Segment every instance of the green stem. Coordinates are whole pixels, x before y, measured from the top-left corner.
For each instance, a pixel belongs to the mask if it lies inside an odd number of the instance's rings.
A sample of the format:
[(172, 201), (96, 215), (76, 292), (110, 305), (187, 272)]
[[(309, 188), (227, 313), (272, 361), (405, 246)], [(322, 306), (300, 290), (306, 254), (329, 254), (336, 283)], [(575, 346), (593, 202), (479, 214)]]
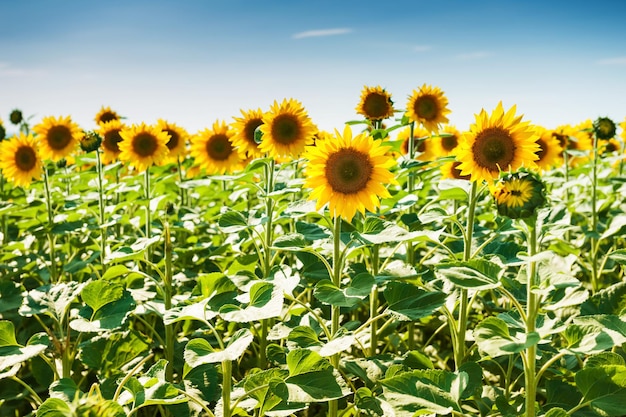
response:
[(50, 182), (49, 178), (48, 167), (45, 165), (43, 170), (44, 176), (44, 183), (46, 202), (47, 211), (48, 217), (48, 229), (47, 234), (49, 246), (50, 256), (50, 282), (55, 282), (59, 279), (57, 272), (56, 264), (55, 241), (54, 237), (52, 233), (52, 229), (54, 224), (54, 220), (52, 206), (52, 202), (50, 188)]
[[(536, 331), (536, 322), (538, 311), (538, 301), (537, 296), (533, 291), (536, 284), (536, 263), (533, 256), (537, 254), (537, 243), (536, 218), (533, 217), (528, 223), (528, 254), (530, 259), (528, 264), (527, 293), (526, 330), (527, 336)], [(536, 397), (536, 363), (537, 345), (535, 344), (527, 348), (525, 353), (526, 359), (524, 362), (524, 367), (526, 396), (525, 400), (527, 417), (535, 417), (536, 413), (535, 409)]]
[(10, 379), (19, 384), (23, 386), (29, 393), (38, 405), (42, 405), (43, 401), (30, 385), (26, 383), (18, 377), (14, 376), (11, 376)]
[(150, 354), (144, 358), (127, 374), (124, 377), (116, 389), (113, 397), (113, 401), (117, 401), (122, 392), (124, 386), (137, 371), (147, 362), (155, 355)]
[(592, 235), (590, 240), (591, 250), (591, 263), (592, 271), (591, 281), (592, 293), (596, 293), (599, 289), (599, 274), (597, 262), (597, 258), (598, 240), (596, 236), (597, 231), (597, 224), (598, 220), (596, 204), (597, 200), (597, 149), (598, 141), (597, 136), (594, 132), (593, 138), (592, 161), (592, 193), (591, 198), (592, 220)]
[[(147, 167), (144, 174), (144, 188), (146, 203), (145, 234), (146, 239), (150, 239), (151, 235), (151, 215), (150, 211), (151, 189), (151, 185), (150, 178), (149, 167)], [(147, 258), (150, 259), (150, 257)]]
[(106, 272), (105, 258), (106, 256), (106, 239), (107, 231), (105, 226), (103, 226), (106, 222), (105, 216), (104, 191), (103, 168), (99, 149), (96, 149), (96, 165), (98, 180), (99, 209), (100, 235), (100, 254), (102, 273)]
[[(378, 323), (376, 319), (378, 308), (378, 287), (374, 285), (370, 294), (370, 318), (371, 322), (370, 329), (370, 356), (373, 357), (376, 355), (377, 351), (378, 337), (377, 339)], [(379, 245), (373, 245), (371, 249), (372, 261), (372, 274), (375, 278), (378, 274), (379, 260)]]
[(185, 204), (185, 198), (186, 190), (183, 186), (185, 179), (184, 179), (182, 163), (180, 156), (178, 156), (177, 159), (178, 170), (179, 180), (179, 194), (181, 202), (180, 204), (182, 208)]
[[(172, 306), (173, 289), (172, 280), (172, 247), (169, 224), (167, 222), (164, 224), (165, 244), (164, 250), (165, 260), (165, 276), (163, 288), (164, 292), (164, 307), (166, 312), (170, 310)], [(165, 344), (164, 349), (165, 357), (168, 362), (166, 370), (166, 381), (173, 382), (173, 366), (174, 360), (175, 338), (173, 326), (173, 322), (168, 324), (164, 324), (165, 332)]]
[[(414, 132), (415, 122), (410, 122), (409, 132), (408, 153), (409, 161), (413, 161), (415, 156), (415, 147)], [(415, 338), (415, 327), (414, 322), (408, 322), (407, 331), (407, 343), (409, 351), (415, 348), (414, 340)], [(415, 251), (412, 241), (407, 241), (407, 263), (412, 267), (415, 263)], [(410, 170), (407, 183), (407, 193), (412, 195), (415, 185), (415, 181), (414, 172)], [(409, 207), (409, 213), (414, 212), (414, 206)]]
[(232, 361), (226, 360), (222, 362), (222, 389), (223, 417), (231, 417), (231, 389), (232, 367)]
[[(333, 283), (337, 288), (341, 288), (342, 264), (341, 241), (341, 217), (335, 213), (330, 213), (335, 216), (334, 218), (333, 229), (333, 272), (332, 277)], [(333, 305), (331, 307), (331, 335), (334, 337), (340, 329), (340, 307)], [(331, 400), (329, 403), (329, 417), (338, 417), (338, 400)], [(337, 353), (331, 356), (331, 363), (335, 369), (339, 370), (340, 355)]]
[[(274, 174), (275, 162), (273, 158), (265, 165), (265, 193), (266, 213), (267, 221), (265, 225), (264, 248), (265, 250), (263, 260), (263, 275), (264, 279), (269, 279), (271, 273), (272, 263), (273, 224), (273, 216), (274, 202), (270, 196), (274, 189)], [(258, 366), (263, 369), (267, 368), (267, 358), (266, 354), (267, 346), (267, 337), (269, 329), (269, 319), (261, 319), (261, 331), (259, 343), (259, 359)]]

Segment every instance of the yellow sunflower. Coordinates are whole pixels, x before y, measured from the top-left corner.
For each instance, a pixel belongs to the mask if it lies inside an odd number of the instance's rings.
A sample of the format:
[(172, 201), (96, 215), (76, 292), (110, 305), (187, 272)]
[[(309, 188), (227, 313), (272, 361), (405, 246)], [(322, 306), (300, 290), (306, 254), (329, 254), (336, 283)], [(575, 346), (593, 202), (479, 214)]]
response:
[[(419, 125), (414, 127), (413, 132), (414, 149), (415, 151), (416, 159), (422, 161), (430, 161), (434, 159), (436, 153), (434, 148), (435, 144), (434, 140), (430, 137), (430, 133), (425, 129)], [(399, 131), (396, 139), (401, 142), (401, 148), (404, 155), (409, 155), (409, 148), (410, 126), (407, 126)]]
[(569, 166), (575, 167), (583, 164), (589, 161), (590, 157), (590, 152), (593, 147), (592, 121), (589, 119), (575, 126), (567, 125), (561, 125), (555, 129), (554, 134), (563, 149), (575, 152), (568, 152), (568, 162)]
[(17, 186), (28, 187), (33, 179), (39, 179), (41, 176), (43, 163), (38, 153), (39, 145), (33, 135), (20, 134), (0, 143), (0, 168), (4, 177), (11, 181)]
[(118, 156), (121, 161), (127, 162), (139, 171), (143, 171), (149, 168), (153, 164), (159, 164), (162, 160), (168, 156), (168, 152), (167, 143), (169, 139), (168, 134), (156, 126), (148, 125), (143, 123), (124, 128), (119, 133), (122, 139), (118, 144), (120, 151)]
[(304, 150), (305, 146), (311, 144), (317, 131), (316, 127), (312, 122), (301, 103), (295, 99), (284, 100), (280, 104), (275, 101), (268, 112), (263, 115), (263, 124), (259, 127), (263, 135), (259, 147), (260, 152), (266, 153), (273, 157), (287, 157), (298, 158)]
[(169, 139), (166, 145), (168, 149), (168, 156), (161, 163), (177, 162), (179, 157), (184, 154), (186, 147), (186, 143), (189, 137), (188, 132), (183, 128), (173, 123), (160, 119), (157, 122), (157, 127), (169, 135)]
[(364, 86), (364, 87), (361, 93), (360, 101), (356, 108), (356, 112), (371, 121), (377, 121), (392, 117), (394, 114), (393, 103), (391, 99), (391, 94), (379, 86), (373, 87)]
[(357, 211), (364, 213), (366, 209), (371, 212), (380, 206), (380, 199), (391, 196), (384, 185), (396, 182), (394, 176), (389, 170), (396, 162), (386, 154), (389, 148), (384, 146), (380, 140), (375, 140), (365, 132), (353, 137), (350, 127), (346, 126), (342, 135), (336, 130), (334, 139), (321, 141), (315, 146), (308, 146), (305, 153), (305, 157), (308, 161), (305, 174), (305, 186), (313, 189), (309, 199), (317, 200), (316, 205), (317, 211), (328, 203), (331, 216), (335, 217), (340, 216), (350, 222)]
[(451, 155), (458, 145), (462, 135), (456, 127), (452, 125), (444, 125), (440, 130), (438, 136), (433, 137), (437, 145), (436, 150), (437, 154), (436, 156), (442, 157)]
[(122, 140), (120, 133), (125, 127), (119, 120), (113, 120), (111, 121), (100, 124), (98, 132), (102, 139), (101, 149), (103, 150), (102, 157), (102, 163), (107, 164), (116, 160), (121, 152), (119, 146), (119, 144)]
[(529, 122), (521, 122), (522, 116), (515, 116), (516, 106), (512, 107), (505, 113), (501, 101), (490, 115), (483, 109), (476, 117), (476, 122), (470, 126), (470, 131), (464, 134), (458, 147), (455, 151), (462, 175), (471, 175), (471, 181), (491, 181), (498, 178), (500, 171), (511, 170), (516, 170), (523, 166), (533, 168), (538, 157), (535, 153), (539, 147), (536, 142), (537, 137), (534, 130), (529, 126)]
[(538, 136), (537, 143), (540, 147), (536, 152), (538, 159), (535, 161), (540, 170), (547, 170), (556, 166), (560, 166), (563, 162), (562, 154), (563, 149), (558, 139), (554, 134), (554, 132), (538, 126), (536, 128), (536, 132)]
[(621, 129), (621, 138), (625, 140), (626, 142), (626, 116), (624, 120), (624, 121), (619, 124), (619, 125)]
[(613, 153), (621, 151), (622, 147), (622, 144), (614, 137), (607, 140), (604, 140), (599, 146), (599, 153), (602, 155), (613, 154)]
[(206, 129), (191, 138), (191, 146), (190, 153), (195, 160), (195, 164), (204, 169), (206, 173), (210, 175), (236, 171), (243, 168), (244, 156), (234, 145), (232, 139), (234, 132), (225, 122), (215, 121), (211, 129)]
[(421, 125), (428, 131), (437, 133), (440, 125), (449, 122), (446, 116), (451, 111), (447, 108), (448, 104), (447, 99), (439, 88), (424, 84), (423, 86), (416, 90), (414, 90), (407, 103), (407, 114), (410, 120)]
[(471, 176), (469, 175), (462, 175), (460, 170), (458, 169), (459, 161), (453, 161), (443, 164), (440, 169), (441, 173), (441, 179), (457, 179), (470, 180)]
[(258, 144), (255, 140), (255, 132), (263, 123), (263, 111), (260, 109), (245, 111), (241, 109), (242, 117), (234, 117), (235, 121), (231, 126), (235, 133), (232, 139), (234, 146), (238, 148), (240, 152), (248, 155), (254, 158), (261, 157), (263, 153), (260, 149)]
[(537, 176), (531, 173), (521, 171), (508, 174), (499, 181), (493, 189), (493, 193), (499, 214), (514, 219), (523, 218), (527, 218), (535, 214), (537, 209), (546, 204), (545, 190), (545, 186)]
[(38, 141), (40, 154), (43, 160), (50, 160), (54, 162), (66, 157), (74, 151), (84, 134), (78, 125), (71, 121), (70, 116), (62, 117), (57, 117), (50, 116), (43, 118), (40, 124), (34, 126), (33, 130), (37, 135), (36, 137)]
[(109, 122), (114, 120), (118, 121), (121, 119), (120, 115), (109, 107), (104, 107), (104, 105), (96, 115), (94, 119), (97, 125)]

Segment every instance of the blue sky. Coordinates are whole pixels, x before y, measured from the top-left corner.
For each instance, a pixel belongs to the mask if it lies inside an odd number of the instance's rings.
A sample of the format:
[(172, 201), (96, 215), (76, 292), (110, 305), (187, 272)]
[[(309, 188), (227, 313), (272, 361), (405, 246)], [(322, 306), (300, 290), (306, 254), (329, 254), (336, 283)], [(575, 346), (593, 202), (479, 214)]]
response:
[(309, 1), (195, 0), (160, 1), (2, 0), (2, 21), (0, 25), (0, 116), (7, 126), (10, 110), (18, 108), (36, 124), (45, 116), (70, 116), (85, 129), (95, 128), (93, 117), (103, 105), (109, 106), (127, 118), (128, 123), (153, 122), (162, 117), (194, 132), (211, 126), (216, 119), (231, 122), (241, 109), (269, 108), (273, 101), (291, 97), (301, 101), (318, 127), (329, 131), (359, 117), (355, 111), (363, 85), (386, 87), (398, 108), (404, 107), (410, 93), (424, 83), (440, 87), (449, 99), (450, 121), (464, 131), (482, 108), (491, 111), (501, 99), (506, 109), (515, 103), (526, 120), (549, 127), (607, 116), (621, 123), (626, 116), (626, 1), (466, 1), (456, 0), (383, 2), (324, 0)]

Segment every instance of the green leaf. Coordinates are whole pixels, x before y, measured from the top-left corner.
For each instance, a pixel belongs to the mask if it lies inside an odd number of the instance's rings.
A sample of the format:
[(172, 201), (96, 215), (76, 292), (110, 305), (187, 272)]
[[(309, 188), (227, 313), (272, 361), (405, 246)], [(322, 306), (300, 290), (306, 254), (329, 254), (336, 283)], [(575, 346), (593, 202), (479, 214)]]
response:
[(332, 367), (329, 361), (316, 352), (306, 349), (294, 349), (287, 354), (287, 365), (291, 376), (317, 371), (331, 369)]
[(129, 268), (124, 265), (114, 265), (109, 267), (103, 275), (102, 274), (101, 280), (111, 280), (120, 276), (130, 273), (131, 271)]
[(436, 273), (443, 278), (448, 280), (457, 286), (461, 288), (480, 290), (492, 289), (500, 286), (499, 277), (503, 271), (500, 266), (492, 262), (482, 259), (476, 259), (466, 262), (457, 262), (440, 265), (436, 268)]
[(556, 407), (549, 410), (545, 415), (545, 417), (571, 417), (571, 416), (568, 412), (561, 408)]
[(295, 224), (297, 232), (303, 236), (306, 240), (313, 241), (318, 240), (327, 239), (331, 236), (331, 232), (326, 228), (323, 227), (318, 224), (314, 223), (308, 223), (297, 221)]
[(573, 323), (568, 326), (562, 334), (567, 341), (567, 349), (573, 353), (586, 354), (592, 354), (602, 352), (610, 349), (615, 345), (613, 340), (601, 327), (594, 323), (588, 324), (579, 324)]
[(248, 228), (249, 226), (247, 218), (241, 213), (233, 210), (229, 210), (222, 214), (218, 220), (218, 224), (220, 228), (224, 233), (228, 234), (233, 233), (237, 233)]
[(588, 357), (585, 361), (584, 368), (600, 367), (606, 365), (617, 365), (626, 366), (626, 361), (623, 357), (616, 353), (610, 352), (603, 352)]
[(68, 404), (64, 401), (58, 398), (48, 398), (38, 408), (36, 413), (36, 417), (74, 417), (75, 415), (73, 411)]
[(220, 396), (220, 391), (219, 384), (222, 382), (218, 376), (217, 366), (210, 364), (206, 364), (197, 366), (190, 370), (184, 377), (184, 384), (187, 392), (200, 392), (203, 400), (208, 402), (217, 401)]
[(50, 398), (57, 398), (70, 403), (82, 393), (74, 381), (70, 378), (62, 378), (52, 383), (49, 388)]
[(540, 337), (538, 333), (534, 332), (527, 334), (514, 328), (510, 328), (505, 321), (497, 317), (488, 317), (477, 325), (474, 331), (474, 337), (479, 348), (483, 352), (492, 357), (496, 357), (521, 352), (529, 347), (538, 343)]
[(303, 249), (307, 247), (308, 243), (303, 235), (299, 233), (292, 233), (284, 235), (278, 236), (274, 241), (273, 246), (285, 250), (291, 250), (291, 251)]
[(447, 296), (445, 293), (437, 291), (426, 291), (421, 289), (414, 285), (401, 282), (390, 282), (383, 292), (388, 304), (388, 311), (400, 320), (407, 321), (414, 321), (431, 315), (444, 304)]
[(580, 316), (574, 319), (576, 324), (589, 325), (595, 326), (600, 329), (605, 333), (608, 334), (613, 341), (615, 345), (620, 345), (626, 343), (626, 322), (622, 318), (615, 315), (595, 315), (591, 316)]
[(350, 393), (343, 381), (341, 374), (335, 370), (331, 368), (292, 375), (285, 379), (285, 383), (288, 391), (288, 401), (301, 403), (314, 402), (323, 402), (344, 397)]
[(622, 416), (624, 413), (624, 404), (626, 404), (626, 366), (616, 365), (608, 365), (600, 367), (585, 368), (577, 372), (575, 376), (576, 385), (583, 395), (583, 399), (585, 402), (589, 401), (592, 409), (597, 412), (607, 416)]
[(360, 387), (356, 392), (354, 397), (355, 405), (358, 410), (369, 416), (378, 416), (382, 417), (386, 415), (383, 409), (381, 400), (377, 398), (372, 394), (371, 390), (365, 387)]
[(582, 303), (581, 308), (581, 315), (609, 314), (620, 315), (626, 310), (626, 281), (622, 281), (601, 290)]
[(0, 320), (0, 346), (19, 346), (16, 339), (14, 326), (12, 322), (5, 320)]
[(74, 330), (82, 332), (96, 332), (116, 330), (122, 328), (129, 316), (132, 312), (136, 304), (130, 292), (122, 288), (122, 293), (120, 298), (101, 307), (96, 312), (92, 312), (87, 308), (81, 311), (81, 315), (86, 313), (87, 317), (83, 317), (70, 321), (70, 327)]
[(379, 218), (370, 216), (366, 218), (362, 233), (358, 233), (359, 238), (366, 244), (379, 244), (395, 242), (401, 242), (418, 240), (423, 241), (439, 241), (440, 231), (430, 231), (426, 230), (409, 232), (408, 230), (397, 225), (396, 223), (385, 221)]
[(626, 265), (626, 249), (620, 249), (614, 251), (610, 253), (609, 258), (610, 259), (620, 264), (621, 265)]
[(106, 280), (98, 280), (89, 282), (82, 290), (81, 295), (84, 302), (93, 309), (94, 313), (103, 306), (109, 303), (116, 301), (122, 297), (124, 290), (123, 286)]
[(48, 346), (43, 344), (35, 344), (22, 347), (20, 346), (0, 346), (0, 371), (4, 371), (6, 369), (22, 363), (36, 356), (45, 351)]
[(197, 320), (205, 323), (219, 314), (207, 308), (208, 298), (206, 298), (198, 302), (186, 306), (178, 307), (165, 311), (164, 318), (164, 324), (169, 325), (180, 321), (191, 320)]
[(396, 410), (404, 415), (412, 415), (407, 413), (426, 412), (447, 415), (454, 411), (461, 411), (451, 392), (455, 375), (450, 372), (429, 370), (417, 370), (415, 371), (402, 373), (380, 381), (383, 386), (383, 395), (386, 401)]
[(185, 348), (184, 354), (184, 358), (187, 364), (192, 367), (209, 363), (220, 363), (224, 361), (235, 361), (241, 357), (253, 340), (253, 336), (249, 329), (242, 328), (235, 332), (229, 340), (225, 349), (221, 351), (215, 351), (209, 342), (203, 339), (191, 339)]
[(117, 374), (123, 366), (134, 360), (149, 350), (150, 345), (144, 341), (145, 337), (137, 332), (131, 331), (118, 332), (92, 338), (80, 344), (79, 354), (82, 361), (85, 366), (98, 371), (100, 375), (107, 376)]
[(253, 283), (247, 295), (249, 296), (249, 303), (243, 308), (233, 305), (226, 305), (219, 309), (219, 313), (220, 317), (229, 322), (244, 323), (258, 321), (279, 316), (282, 311), (284, 296), (282, 289), (270, 282), (261, 281)]
[(64, 322), (67, 311), (71, 303), (75, 301), (85, 284), (69, 281), (43, 286), (29, 291), (22, 305), (19, 310), (20, 315), (28, 317), (37, 314), (48, 314), (60, 323)]
[(297, 326), (289, 333), (287, 341), (294, 343), (301, 348), (309, 348), (313, 346), (320, 346), (323, 344), (319, 341), (317, 333), (311, 327), (305, 326)]
[(322, 280), (317, 283), (314, 290), (314, 296), (321, 302), (325, 304), (341, 307), (351, 307), (358, 304), (369, 295), (372, 289), (375, 285), (375, 281), (374, 277), (366, 273), (362, 273), (356, 275), (350, 282), (348, 286), (342, 289), (338, 288), (329, 280)]

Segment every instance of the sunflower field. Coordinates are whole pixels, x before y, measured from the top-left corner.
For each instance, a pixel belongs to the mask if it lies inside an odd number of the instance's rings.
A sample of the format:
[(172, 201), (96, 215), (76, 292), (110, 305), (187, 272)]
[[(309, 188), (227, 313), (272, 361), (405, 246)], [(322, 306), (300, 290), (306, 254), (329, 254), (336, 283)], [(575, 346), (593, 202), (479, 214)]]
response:
[(479, 111), (471, 127), (452, 127), (448, 100), (441, 89), (425, 84), (411, 92), (403, 108), (381, 86), (365, 86), (355, 109), (358, 118), (331, 132), (319, 130), (299, 100), (275, 101), (269, 108), (244, 110), (230, 121), (219, 120), (195, 134), (167, 120), (132, 125), (108, 106), (95, 114), (95, 130), (81, 128), (68, 116), (48, 116), (34, 124), (16, 109), (0, 127), (0, 417), (287, 416), (456, 416), (533, 416), (558, 417), (626, 416), (626, 238), (624, 151), (626, 120), (620, 125), (605, 117), (550, 128), (533, 125), (513, 107)]

